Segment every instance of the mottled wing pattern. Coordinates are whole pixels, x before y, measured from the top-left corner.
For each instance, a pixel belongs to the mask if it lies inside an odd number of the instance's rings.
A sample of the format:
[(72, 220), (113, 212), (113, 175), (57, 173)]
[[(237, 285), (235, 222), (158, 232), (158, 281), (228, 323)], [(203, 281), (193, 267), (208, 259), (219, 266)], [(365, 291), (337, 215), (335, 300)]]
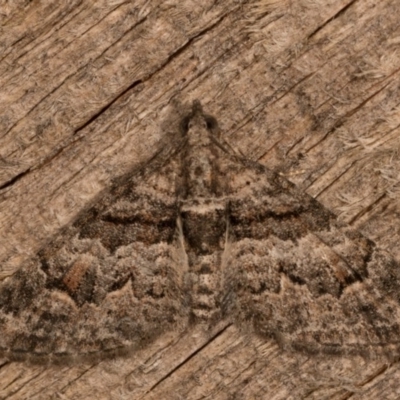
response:
[(121, 348), (124, 353), (127, 347), (136, 347), (182, 321), (187, 313), (181, 287), (186, 263), (176, 222), (178, 214), (177, 196), (181, 182), (180, 155), (171, 154), (168, 162), (152, 161), (149, 166), (131, 178), (120, 179), (113, 189), (79, 217), (72, 226), (67, 229), (40, 251), (36, 259), (25, 265), (13, 276), (0, 284), (0, 348), (3, 354), (12, 358), (43, 357), (50, 355), (71, 357), (92, 354), (113, 354)]
[(171, 152), (162, 151), (139, 173), (121, 179), (89, 209), (81, 214), (75, 222), (38, 253), (37, 257), (0, 284), (0, 353), (13, 358), (50, 358), (123, 353), (144, 344), (162, 332), (191, 323), (199, 323), (208, 328), (224, 317), (264, 337), (276, 339), (284, 348), (314, 353), (359, 354), (392, 357), (400, 357), (400, 268), (393, 258), (352, 228), (337, 221), (335, 216), (315, 200), (266, 168), (237, 156), (221, 138), (215, 119), (203, 113), (201, 106), (197, 101), (183, 121), (179, 140), (171, 142)]
[(258, 164), (240, 160), (225, 163), (222, 172), (229, 184), (229, 213), (228, 244), (225, 259), (225, 290), (224, 313), (230, 315), (242, 326), (252, 325), (257, 334), (276, 339), (286, 348), (317, 352), (394, 356), (398, 351), (400, 339), (400, 266), (385, 252), (377, 248), (375, 244), (350, 227), (339, 222), (334, 215), (310, 196), (301, 192), (291, 183)]

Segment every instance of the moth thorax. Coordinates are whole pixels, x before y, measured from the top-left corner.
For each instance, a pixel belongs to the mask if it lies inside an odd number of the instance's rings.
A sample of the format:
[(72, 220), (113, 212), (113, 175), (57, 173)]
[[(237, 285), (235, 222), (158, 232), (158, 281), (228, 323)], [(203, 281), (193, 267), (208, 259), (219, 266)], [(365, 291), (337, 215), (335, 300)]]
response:
[(186, 166), (188, 182), (189, 195), (203, 197), (212, 195), (215, 190), (215, 159), (209, 147), (194, 147), (186, 160)]

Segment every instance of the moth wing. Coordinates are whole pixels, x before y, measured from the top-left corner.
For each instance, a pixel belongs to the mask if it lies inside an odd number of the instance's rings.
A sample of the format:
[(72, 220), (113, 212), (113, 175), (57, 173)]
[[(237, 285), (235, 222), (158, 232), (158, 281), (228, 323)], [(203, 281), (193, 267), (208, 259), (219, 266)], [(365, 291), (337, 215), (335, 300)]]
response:
[(398, 263), (387, 253), (381, 250), (371, 241), (352, 228), (338, 221), (335, 215), (310, 196), (298, 190), (294, 185), (260, 165), (238, 159), (235, 163), (231, 161), (221, 165), (221, 175), (229, 185), (228, 237), (225, 253), (225, 290), (224, 311), (226, 315), (232, 315), (238, 325), (252, 325), (255, 332), (265, 337), (276, 338), (284, 347), (312, 352), (350, 353), (393, 356), (399, 354), (400, 330), (400, 271)]
[(135, 176), (122, 178), (92, 206), (81, 214), (73, 224), (41, 250), (36, 258), (23, 266), (12, 276), (0, 284), (0, 347), (2, 354), (11, 358), (46, 358), (54, 356), (79, 357), (83, 355), (125, 352), (128, 347), (136, 347), (184, 321), (186, 313), (181, 284), (186, 266), (185, 259), (176, 225), (178, 210), (176, 198), (180, 187), (181, 173), (179, 154), (171, 154), (167, 162), (159, 156)]

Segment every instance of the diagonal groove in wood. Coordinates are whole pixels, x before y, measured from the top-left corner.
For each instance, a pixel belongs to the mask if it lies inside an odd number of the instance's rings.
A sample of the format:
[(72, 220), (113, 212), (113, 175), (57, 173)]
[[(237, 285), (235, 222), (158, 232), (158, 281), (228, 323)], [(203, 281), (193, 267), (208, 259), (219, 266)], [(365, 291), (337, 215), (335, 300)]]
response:
[(43, 373), (43, 371), (40, 371), (40, 372), (34, 375), (26, 381), (24, 382), (22, 386), (21, 386), (17, 389), (13, 390), (11, 393), (10, 392), (6, 398), (13, 396), (17, 393), (21, 391), (27, 385), (31, 382), (33, 381)]
[(386, 192), (383, 193), (383, 194), (376, 199), (369, 205), (359, 212), (352, 218), (350, 220), (348, 223), (349, 225), (353, 225), (356, 221), (369, 212), (376, 207), (387, 197)]
[(148, 393), (152, 391), (164, 381), (168, 378), (194, 357), (198, 354), (205, 348), (209, 346), (213, 341), (224, 333), (231, 325), (229, 324), (225, 326), (208, 340), (205, 344), (200, 347), (193, 352), (180, 363), (164, 376), (151, 387), (146, 393)]
[[(338, 181), (349, 171), (352, 169), (357, 162), (358, 161), (354, 161), (346, 168), (328, 184), (319, 192), (314, 196), (312, 196), (316, 199), (318, 199), (324, 192), (328, 190)], [(307, 188), (308, 190), (312, 185), (318, 178), (312, 183), (309, 184)], [(323, 173), (325, 174), (328, 170), (327, 170)], [(333, 164), (332, 166), (329, 168), (333, 168)]]
[(338, 118), (334, 125), (327, 131), (323, 137), (314, 144), (303, 152), (308, 153), (318, 146), (321, 143), (332, 133), (338, 128), (343, 125), (344, 121), (355, 114), (367, 104), (371, 100), (385, 89), (391, 82), (390, 81), (384, 85), (374, 92), (360, 103), (350, 110), (343, 115), (342, 117)]
[(31, 168), (29, 168), (19, 173), (12, 178), (0, 185), (0, 190), (4, 189), (13, 185), (30, 172)]
[(357, 0), (353, 0), (343, 7), (335, 14), (326, 21), (321, 25), (318, 27), (310, 34), (309, 35), (307, 39), (309, 40), (310, 39), (314, 36), (320, 31), (328, 24), (335, 19), (339, 17), (345, 13)]
[[(46, 38), (37, 43), (30, 49), (25, 51), (18, 55), (18, 57), (12, 60), (12, 63), (15, 63), (25, 55), (34, 49), (42, 44), (46, 39)], [(67, 25), (71, 20), (82, 12), (82, 10), (78, 13), (74, 14), (70, 12), (70, 10), (66, 13), (71, 15), (69, 19), (66, 20), (62, 20), (62, 23), (58, 26), (56, 30), (60, 30), (63, 26)], [(32, 39), (30, 42), (26, 43), (24, 47), (26, 47), (31, 43), (38, 39), (38, 37), (32, 37)], [(49, 32), (47, 31), (40, 33), (39, 37), (47, 34)], [(65, 16), (62, 14), (57, 18), (61, 19)], [(81, 6), (82, 2), (78, 3), (80, 4), (75, 5), (75, 7)], [(17, 40), (13, 45), (13, 46), (20, 41), (21, 40)], [(0, 60), (1, 61), (6, 58), (8, 55), (8, 53), (4, 58)]]
[[(7, 135), (21, 120), (25, 118), (33, 111), (46, 99), (53, 94), (71, 78), (72, 76), (79, 75), (80, 72), (88, 67), (86, 63), (79, 68), (68, 75), (55, 87), (43, 97), (41, 98), (39, 102), (34, 105), (29, 111), (27, 111), (21, 119), (15, 121), (13, 125), (10, 126), (9, 130), (5, 132), (3, 136)], [(97, 56), (91, 61), (92, 63), (99, 59), (112, 47), (121, 40), (124, 36), (130, 32), (135, 28), (139, 26), (147, 20), (147, 17), (140, 20), (135, 24), (126, 32), (125, 32), (123, 36), (108, 46)]]
[[(184, 45), (180, 47), (170, 55), (167, 58), (159, 67), (143, 79), (134, 82), (105, 105), (87, 121), (74, 131), (74, 135), (89, 125), (105, 112), (124, 95), (139, 84), (148, 80), (160, 71), (189, 47), (195, 40), (213, 29), (220, 24), (222, 20), (235, 10), (230, 10), (230, 11), (222, 15), (213, 23), (209, 26), (206, 27), (188, 40)], [(0, 190), (4, 188), (12, 185), (24, 176), (30, 172), (31, 168), (29, 168), (19, 174), (15, 177), (9, 180), (0, 186)], [(58, 89), (72, 76), (68, 75), (60, 84), (42, 98), (25, 116), (32, 112), (44, 100), (52, 94)], [(64, 148), (68, 146), (68, 142), (62, 149), (58, 149), (43, 160), (35, 169), (49, 162), (56, 156), (60, 154)], [(147, 20), (147, 16), (146, 16), (131, 27), (123, 36), (129, 33), (133, 29), (143, 23)], [(102, 57), (107, 50), (121, 40), (121, 37), (117, 41), (112, 43), (100, 54), (96, 57), (93, 61)], [(5, 134), (11, 131), (19, 121), (16, 121)], [(84, 65), (72, 74), (76, 75), (81, 69), (87, 67)]]

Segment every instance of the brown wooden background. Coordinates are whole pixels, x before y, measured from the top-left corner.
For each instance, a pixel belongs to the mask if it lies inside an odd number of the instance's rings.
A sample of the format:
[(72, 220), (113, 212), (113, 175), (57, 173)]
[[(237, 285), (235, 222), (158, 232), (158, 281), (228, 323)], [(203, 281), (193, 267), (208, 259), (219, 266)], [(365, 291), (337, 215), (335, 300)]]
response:
[[(4, 279), (77, 215), (115, 177), (148, 160), (155, 153), (166, 134), (163, 124), (178, 103), (201, 99), (205, 109), (217, 118), (227, 141), (239, 152), (281, 173), (400, 260), (400, 155), (400, 2), (396, 0), (268, 0), (250, 1), (228, 0), (60, 0), (0, 0), (0, 276)], [(400, 365), (353, 358), (317, 358), (283, 352), (275, 343), (268, 343), (222, 324), (211, 336), (195, 329), (182, 335), (170, 331), (152, 345), (124, 359), (68, 366), (36, 366), (0, 360), (0, 399), (336, 399), (400, 399)]]

